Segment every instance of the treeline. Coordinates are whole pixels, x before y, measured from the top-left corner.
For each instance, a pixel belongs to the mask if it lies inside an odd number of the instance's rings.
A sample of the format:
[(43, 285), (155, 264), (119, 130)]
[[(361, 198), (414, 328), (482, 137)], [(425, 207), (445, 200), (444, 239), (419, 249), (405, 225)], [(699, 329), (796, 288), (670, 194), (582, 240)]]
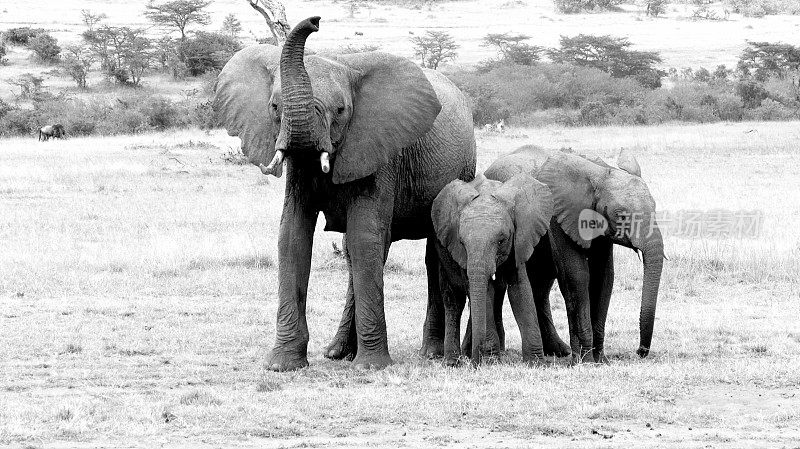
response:
[[(86, 10), (80, 11), (85, 28), (77, 42), (63, 47), (45, 29), (26, 27), (13, 28), (3, 32), (0, 38), (0, 64), (8, 63), (4, 59), (7, 46), (21, 46), (29, 49), (38, 62), (55, 66), (49, 73), (71, 77), (78, 89), (84, 91), (93, 88), (92, 93), (77, 97), (63, 92), (53, 93), (44, 87), (42, 77), (28, 72), (6, 82), (18, 88), (13, 103), (0, 101), (0, 135), (29, 134), (47, 123), (63, 123), (69, 135), (127, 133), (178, 126), (211, 126), (213, 122), (208, 100), (213, 79), (232, 55), (242, 47), (239, 37), (242, 27), (234, 15), (227, 15), (219, 31), (189, 30), (193, 26), (210, 24), (210, 15), (204, 10), (211, 2), (207, 0), (169, 0), (162, 3), (149, 3), (143, 13), (164, 33), (154, 37), (143, 28), (107, 25), (103, 23), (107, 16)], [(180, 100), (158, 97), (152, 98), (152, 93), (120, 90), (110, 97), (111, 86), (139, 88), (146, 76), (168, 74), (175, 80), (206, 76), (205, 88), (186, 91)], [(102, 81), (96, 86), (89, 86), (91, 73), (102, 73)], [(179, 33), (179, 38), (172, 37), (169, 31)]]
[(560, 48), (546, 49), (527, 44), (525, 35), (491, 34), (483, 42), (498, 49), (498, 58), (482, 62), (476, 70), (449, 72), (450, 78), (471, 97), (476, 125), (503, 121), (520, 126), (540, 126), (554, 124), (570, 126), (593, 125), (633, 125), (656, 124), (672, 121), (704, 122), (755, 120), (787, 120), (800, 118), (800, 47), (780, 43), (750, 42), (739, 58), (737, 66), (731, 69), (722, 65), (710, 70), (705, 68), (662, 71), (655, 66), (662, 61), (657, 53), (631, 50), (627, 39), (605, 36), (588, 36), (562, 37)]

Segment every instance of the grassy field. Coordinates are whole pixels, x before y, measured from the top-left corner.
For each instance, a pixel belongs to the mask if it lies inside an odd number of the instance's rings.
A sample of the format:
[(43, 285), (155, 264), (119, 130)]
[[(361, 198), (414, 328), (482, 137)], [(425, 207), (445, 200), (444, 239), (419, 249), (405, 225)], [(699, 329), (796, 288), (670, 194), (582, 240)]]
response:
[[(495, 365), (452, 369), (417, 357), (426, 297), (422, 242), (401, 242), (393, 246), (385, 273), (390, 350), (397, 364), (379, 372), (355, 372), (347, 362), (327, 361), (321, 353), (339, 321), (347, 273), (331, 247), (341, 236), (318, 229), (309, 295), (310, 369), (277, 375), (261, 367), (273, 338), (276, 308), (276, 242), (284, 180), (264, 177), (253, 167), (230, 163), (222, 157), (239, 143), (222, 132), (187, 131), (130, 137), (70, 139), (37, 144), (33, 139), (0, 140), (0, 445), (43, 447), (242, 445), (263, 447), (404, 446), (522, 447), (532, 444), (595, 447), (795, 447), (800, 439), (800, 261), (800, 241), (797, 234), (800, 123), (744, 123), (732, 125), (516, 130), (500, 134), (478, 132), (480, 170), (497, 156), (525, 143), (572, 147), (612, 159), (621, 146), (634, 150), (661, 211), (694, 208), (760, 209), (765, 213), (764, 230), (757, 240), (691, 240), (669, 236), (653, 349), (648, 359), (636, 359), (641, 266), (634, 252), (617, 249), (617, 280), (608, 323), (607, 351), (614, 362), (609, 366), (554, 366), (530, 368), (519, 365), (519, 335), (507, 308), (508, 353)], [(561, 335), (567, 337), (564, 304), (556, 289), (553, 293), (554, 316)]]
[[(669, 4), (664, 16), (655, 19), (646, 17), (639, 2), (631, 1), (618, 12), (568, 15), (556, 13), (552, 0), (475, 0), (448, 2), (397, 1), (407, 6), (386, 3), (360, 8), (351, 17), (347, 2), (326, 0), (285, 2), (288, 20), (293, 24), (311, 15), (322, 15), (321, 31), (309, 40), (309, 47), (316, 50), (338, 50), (344, 47), (377, 46), (384, 51), (412, 58), (414, 53), (411, 37), (422, 35), (427, 30), (442, 30), (451, 34), (460, 46), (454, 65), (468, 66), (496, 55), (494, 50), (481, 45), (485, 34), (508, 32), (528, 34), (535, 45), (557, 47), (560, 35), (573, 36), (579, 34), (610, 34), (629, 38), (636, 49), (659, 51), (664, 60), (663, 68), (704, 67), (713, 70), (720, 63), (733, 69), (747, 41), (781, 41), (797, 45), (800, 16), (780, 15), (752, 19), (732, 13), (727, 20), (705, 21), (691, 20), (693, 8), (684, 4)], [(80, 42), (80, 33), (85, 30), (79, 12), (84, 9), (109, 15), (104, 24), (147, 28), (152, 37), (162, 36), (165, 31), (156, 28), (142, 15), (147, 0), (63, 0), (56, 2), (5, 2), (0, 5), (0, 30), (21, 26), (46, 28), (63, 45)], [(247, 45), (270, 35), (262, 17), (250, 8), (246, 0), (215, 0), (208, 8), (213, 22), (205, 27), (190, 26), (189, 29), (217, 30), (226, 14), (234, 14), (243, 25), (242, 41)], [(55, 92), (63, 90), (75, 96), (87, 95), (86, 91), (78, 91), (68, 77), (51, 73), (53, 67), (32, 62), (27, 48), (9, 48), (8, 65), (0, 67), (0, 82), (30, 72), (44, 77), (46, 86)], [(153, 73), (144, 77), (144, 86), (158, 94), (178, 97), (185, 91), (197, 87), (203, 80), (174, 81), (164, 74)], [(89, 80), (90, 92), (106, 89), (99, 74), (93, 73)], [(13, 97), (11, 86), (0, 87), (0, 98), (7, 100)], [(723, 18), (723, 6), (721, 2), (710, 6)]]

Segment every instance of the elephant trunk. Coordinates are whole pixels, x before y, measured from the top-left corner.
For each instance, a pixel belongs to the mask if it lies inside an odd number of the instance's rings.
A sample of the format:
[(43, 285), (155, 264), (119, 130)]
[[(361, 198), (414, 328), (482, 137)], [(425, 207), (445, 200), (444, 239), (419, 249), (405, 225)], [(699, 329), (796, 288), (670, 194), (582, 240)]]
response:
[(481, 353), (485, 345), (487, 336), (488, 312), (488, 308), (494, 306), (488, 301), (487, 294), (488, 278), (485, 268), (481, 265), (470, 265), (467, 270), (470, 296), (470, 310), (472, 321), (472, 352), (471, 357), (474, 364), (479, 364), (481, 361)]
[(645, 239), (641, 248), (643, 264), (643, 280), (640, 319), (640, 345), (636, 353), (641, 357), (646, 357), (649, 353), (653, 331), (657, 299), (664, 258), (663, 240), (660, 232), (656, 226), (651, 235)]
[(304, 64), (305, 44), (308, 37), (311, 33), (318, 31), (320, 17), (315, 16), (302, 21), (291, 31), (282, 49), (280, 62), (281, 89), (283, 108), (283, 117), (276, 145), (277, 150), (284, 151), (289, 147), (316, 148), (316, 138), (314, 131), (314, 97), (310, 79)]

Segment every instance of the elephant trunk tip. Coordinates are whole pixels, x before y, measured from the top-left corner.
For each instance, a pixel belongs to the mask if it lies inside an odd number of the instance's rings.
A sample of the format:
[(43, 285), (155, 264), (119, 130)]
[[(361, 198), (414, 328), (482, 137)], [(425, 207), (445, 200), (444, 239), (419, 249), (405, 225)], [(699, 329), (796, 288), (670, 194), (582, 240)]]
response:
[(297, 28), (307, 30), (311, 32), (315, 32), (319, 31), (319, 27), (321, 16), (314, 16), (306, 19), (299, 24)]

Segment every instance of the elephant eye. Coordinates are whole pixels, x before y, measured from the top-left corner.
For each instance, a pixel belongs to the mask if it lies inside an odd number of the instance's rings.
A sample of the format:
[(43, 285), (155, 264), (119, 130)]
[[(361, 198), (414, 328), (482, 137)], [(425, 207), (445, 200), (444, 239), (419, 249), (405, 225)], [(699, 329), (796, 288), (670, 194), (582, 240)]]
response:
[(345, 107), (340, 107), (338, 108), (337, 109), (337, 114), (340, 115), (344, 113), (345, 111)]

